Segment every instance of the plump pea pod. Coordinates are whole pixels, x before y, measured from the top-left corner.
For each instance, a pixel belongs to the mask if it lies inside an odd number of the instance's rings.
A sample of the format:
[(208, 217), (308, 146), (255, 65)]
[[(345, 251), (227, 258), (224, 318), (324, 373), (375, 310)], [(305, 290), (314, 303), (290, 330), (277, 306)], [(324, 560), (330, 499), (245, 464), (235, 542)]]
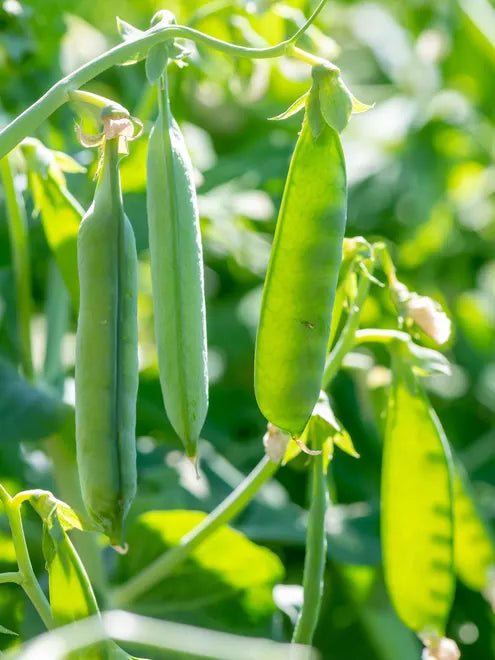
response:
[(76, 355), (76, 424), (77, 458), (83, 499), (89, 514), (106, 532), (115, 545), (121, 541), (123, 521), (136, 491), (136, 466), (135, 425), (138, 378), (137, 337), (137, 257), (133, 230), (123, 210), (118, 165), (118, 139), (108, 139), (105, 143), (103, 160), (93, 203), (82, 221), (78, 236), (78, 266), (80, 282), (80, 307), (77, 332)]
[(207, 413), (208, 399), (206, 324), (202, 252), (198, 210), (191, 163), (182, 134), (171, 113), (168, 99), (166, 74), (159, 80), (159, 114), (150, 135), (147, 162), (147, 202), (151, 267), (155, 322), (155, 330), (161, 386), (165, 408), (171, 424), (184, 444), (188, 456), (194, 459), (197, 452), (197, 443)]
[(325, 123), (316, 140), (312, 134), (309, 123), (305, 118), (294, 152), (284, 193), (263, 293), (255, 356), (255, 391), (258, 404), (262, 412), (270, 422), (296, 436), (301, 434), (318, 399), (322, 383), (334, 301), (341, 258), (346, 218), (346, 175), (344, 158), (338, 133)]
[(455, 464), (454, 493), (455, 529), (454, 557), (457, 576), (470, 588), (476, 591), (488, 591), (493, 581), (493, 574), (495, 570), (495, 542), (490, 528), (478, 507), (468, 476), (458, 459)]
[(443, 636), (454, 594), (455, 580), (454, 570), (452, 473), (450, 451), (444, 432), (419, 383), (408, 365), (397, 355), (393, 355), (394, 376), (390, 396), (383, 453), (381, 496), (381, 532), (385, 581), (395, 609), (405, 624), (417, 633), (433, 630)]

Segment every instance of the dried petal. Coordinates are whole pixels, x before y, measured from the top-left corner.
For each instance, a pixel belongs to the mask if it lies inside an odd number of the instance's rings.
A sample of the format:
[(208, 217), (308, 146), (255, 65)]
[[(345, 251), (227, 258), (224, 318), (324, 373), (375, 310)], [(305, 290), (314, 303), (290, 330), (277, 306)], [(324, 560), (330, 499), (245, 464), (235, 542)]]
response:
[(263, 437), (263, 442), (266, 454), (270, 459), (272, 461), (276, 463), (280, 463), (284, 456), (291, 436), (272, 424), (268, 422), (267, 431)]

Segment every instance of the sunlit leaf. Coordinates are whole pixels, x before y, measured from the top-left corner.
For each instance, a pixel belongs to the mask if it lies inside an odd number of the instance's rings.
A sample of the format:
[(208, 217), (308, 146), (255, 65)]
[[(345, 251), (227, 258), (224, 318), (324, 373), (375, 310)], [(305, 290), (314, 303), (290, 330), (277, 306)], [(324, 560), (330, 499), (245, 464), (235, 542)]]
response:
[[(253, 625), (259, 623), (273, 612), (274, 606), (271, 594), (272, 586), (283, 577), (283, 567), (278, 557), (268, 550), (254, 544), (242, 534), (224, 526), (210, 536), (198, 547), (164, 580), (140, 598), (138, 605), (146, 610), (153, 602), (164, 613), (173, 611), (174, 615), (194, 611), (196, 617), (202, 617), (206, 605), (210, 619), (218, 619), (218, 624), (233, 630), (244, 630), (249, 620)], [(180, 511), (154, 511), (141, 515), (130, 529), (128, 535), (129, 553), (120, 560), (126, 575), (133, 575), (167, 550), (177, 545), (183, 536), (206, 517), (202, 512)]]
[(0, 404), (1, 438), (3, 442), (18, 442), (22, 440), (37, 440), (48, 436), (61, 429), (70, 418), (73, 413), (71, 408), (46, 391), (23, 380), (12, 366), (0, 359)]

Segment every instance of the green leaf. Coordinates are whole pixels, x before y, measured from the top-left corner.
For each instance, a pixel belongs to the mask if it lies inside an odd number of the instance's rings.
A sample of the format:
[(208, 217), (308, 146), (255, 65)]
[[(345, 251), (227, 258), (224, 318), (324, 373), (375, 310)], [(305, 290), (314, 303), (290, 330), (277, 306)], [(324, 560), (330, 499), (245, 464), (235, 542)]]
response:
[[(159, 611), (164, 615), (174, 612), (174, 617), (187, 621), (189, 616), (194, 616), (194, 621), (214, 621), (225, 630), (246, 631), (251, 626), (261, 624), (275, 609), (271, 593), (274, 584), (283, 577), (283, 567), (277, 556), (267, 549), (257, 546), (240, 533), (224, 526), (210, 536), (198, 547), (162, 583), (151, 589), (138, 601), (137, 606), (145, 611)], [(136, 521), (128, 533), (129, 553), (121, 559), (121, 567), (126, 575), (134, 575), (168, 549), (178, 545), (182, 537), (205, 518), (206, 514), (199, 511), (154, 511), (143, 514)]]
[[(134, 27), (129, 23), (116, 16), (117, 28), (119, 33), (123, 41), (132, 41), (140, 37), (144, 34), (144, 31)], [(143, 50), (138, 50), (135, 54), (122, 64), (122, 66), (133, 65), (146, 57), (148, 52), (146, 48), (141, 49)]]
[(95, 597), (85, 569), (70, 540), (59, 521), (56, 508), (52, 508), (52, 513), (43, 518), (43, 550), (49, 576), (49, 592), (52, 614), (57, 625), (62, 625), (99, 613)]
[(334, 443), (343, 451), (354, 457), (358, 458), (359, 456), (354, 447), (351, 439), (348, 433), (336, 418), (330, 405), (327, 394), (321, 390), (318, 401), (314, 408), (309, 422), (300, 440), (299, 444), (295, 442), (290, 442), (287, 448), (282, 464), (285, 465), (302, 452), (300, 444), (307, 445), (310, 438), (314, 433), (317, 433), (323, 447), (327, 465), (333, 456), (333, 445)]
[(0, 404), (1, 436), (3, 442), (18, 442), (22, 440), (38, 440), (53, 434), (62, 428), (70, 419), (73, 413), (72, 408), (53, 396), (48, 392), (25, 381), (11, 365), (0, 359)]
[(444, 355), (433, 349), (426, 348), (415, 343), (412, 339), (403, 346), (404, 352), (409, 352), (408, 361), (418, 375), (424, 376), (436, 374), (440, 374), (451, 375), (451, 370), (450, 363)]
[(144, 32), (117, 16), (116, 19), (117, 27), (119, 34), (124, 41), (130, 41), (140, 37), (144, 34)]
[(455, 568), (460, 579), (470, 588), (476, 591), (484, 591), (489, 585), (491, 574), (495, 566), (495, 546), (490, 529), (480, 513), (469, 483), (467, 475), (457, 460), (454, 482), (454, 505), (455, 509), (454, 544)]
[(77, 267), (77, 234), (84, 211), (66, 188), (62, 188), (50, 177), (44, 179), (35, 174), (30, 174), (29, 181), (36, 207), (40, 210), (45, 236), (70, 294), (73, 307), (77, 312), (79, 305), (79, 281)]
[(51, 492), (42, 490), (34, 491), (29, 498), (29, 502), (44, 521), (48, 521), (55, 513), (62, 529), (66, 531), (73, 529), (77, 529), (81, 531), (102, 531), (89, 518), (81, 514), (64, 502), (56, 498)]
[(283, 120), (290, 118), (304, 108), (305, 106), (310, 92), (308, 91), (291, 104), (288, 109), (276, 116), (269, 118), (270, 121)]
[(346, 127), (352, 113), (353, 105), (352, 96), (343, 81), (338, 68), (332, 65), (321, 65), (312, 68), (313, 79), (318, 81), (319, 98), (322, 115), (328, 125), (338, 132), (340, 132)]
[(162, 44), (157, 44), (151, 48), (146, 59), (145, 68), (147, 78), (149, 83), (153, 84), (157, 82), (164, 72), (167, 66), (169, 54), (167, 45)]
[(368, 104), (363, 103), (360, 101), (355, 97), (354, 97), (351, 92), (352, 108), (352, 112), (353, 114), (357, 114), (365, 112), (373, 108), (375, 104), (368, 105)]
[(61, 152), (48, 150), (39, 140), (28, 138), (21, 143), (21, 150), (26, 160), (28, 171), (28, 181), (36, 210), (40, 212), (47, 242), (53, 254), (70, 294), (74, 309), (78, 311), (79, 301), (79, 284), (77, 266), (77, 234), (84, 211), (77, 201), (68, 190), (63, 172), (80, 172), (86, 170), (69, 156)]
[(382, 512), (381, 531), (385, 578), (392, 601), (400, 617), (407, 626), (418, 633), (430, 628), (443, 635), (454, 595), (455, 579), (453, 567), (453, 508), (450, 457), (450, 451), (442, 428), (419, 383), (408, 366), (400, 362), (400, 358), (396, 353), (393, 357), (394, 379), (391, 387), (383, 454), (381, 497)]
[(18, 636), (18, 633), (15, 632), (1, 625), (0, 626), (0, 633), (9, 635)]
[(323, 128), (323, 122), (320, 104), (319, 93), (319, 84), (317, 80), (313, 80), (313, 83), (306, 101), (306, 115), (314, 140), (317, 140)]

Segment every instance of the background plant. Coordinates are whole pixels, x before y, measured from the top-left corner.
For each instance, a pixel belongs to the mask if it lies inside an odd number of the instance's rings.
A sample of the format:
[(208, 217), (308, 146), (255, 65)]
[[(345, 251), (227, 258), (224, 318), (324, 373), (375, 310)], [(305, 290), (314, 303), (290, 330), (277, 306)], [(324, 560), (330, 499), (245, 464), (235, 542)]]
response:
[[(488, 31), (491, 5), (473, 1), (459, 4), (332, 3), (303, 42), (306, 48), (337, 63), (356, 96), (377, 105), (371, 113), (352, 121), (342, 137), (351, 181), (347, 235), (387, 238), (402, 280), (413, 290), (442, 302), (453, 320), (454, 334), (447, 348), (454, 367), (449, 379), (439, 373), (425, 382), (448, 437), (464, 463), (489, 519), (492, 511), (494, 375), (493, 356), (493, 191), (490, 183), (493, 135), (492, 90), (493, 45)], [(130, 516), (154, 509), (213, 509), (260, 458), (264, 421), (256, 407), (252, 389), (252, 358), (260, 291), (285, 173), (301, 118), (275, 124), (266, 121), (307, 90), (309, 68), (293, 60), (251, 62), (227, 58), (200, 48), (185, 71), (171, 71), (174, 115), (182, 123), (197, 172), (205, 252), (210, 354), (210, 409), (204, 433), (203, 477), (199, 485), (185, 469), (178, 441), (164, 417), (153, 346), (144, 193), (145, 143), (137, 143), (121, 168), (127, 213), (134, 225), (140, 256), (140, 321), (143, 362), (138, 409), (140, 492)], [(333, 407), (362, 457), (359, 462), (336, 452), (329, 475), (334, 504), (330, 520), (325, 597), (315, 643), (326, 657), (392, 657), (398, 648), (416, 658), (415, 641), (397, 621), (384, 594), (379, 572), (378, 507), (380, 452), (389, 358), (379, 345), (370, 352), (349, 358), (330, 389)], [(207, 553), (186, 570), (201, 570), (204, 589), (198, 590), (198, 578), (178, 573), (136, 605), (141, 612), (231, 631), (285, 638), (289, 620), (273, 607), (269, 595), (272, 583), (301, 584), (304, 547), (304, 510), (308, 505), (306, 458), (301, 456), (277, 474), (277, 481), (234, 522), (251, 540), (270, 548), (283, 560), (286, 576), (274, 555), (262, 555), (269, 566), (264, 580), (253, 574), (240, 584), (227, 563), (212, 570)], [(64, 454), (71, 413), (54, 397), (17, 379), (10, 365), (30, 361), (17, 339), (11, 251), (5, 222), (0, 227), (2, 314), (2, 482), (12, 494), (26, 488), (45, 487), (74, 504), (71, 478), (54, 485), (49, 463), (53, 460), (56, 474), (69, 474), (70, 458)], [(3, 3), (2, 8), (2, 110), (6, 121), (21, 112), (52, 83), (116, 39), (113, 8), (80, 3), (64, 19), (65, 3)], [(70, 345), (75, 320), (69, 306), (53, 305), (63, 294), (51, 265), (53, 254), (63, 261), (66, 226), (80, 211), (64, 185), (38, 192), (39, 215), (31, 218), (32, 203), (27, 195), (31, 261), (34, 363), (54, 390), (64, 381), (70, 399), (73, 352)], [(214, 36), (258, 46), (285, 38), (308, 11), (306, 3), (239, 2), (216, 7), (220, 13), (204, 18), (204, 3), (175, 3), (169, 7), (182, 23), (191, 23)], [(493, 619), (485, 599), (459, 582), (448, 629), (467, 657), (493, 657)], [(142, 517), (129, 537), (150, 539), (141, 556), (118, 560), (108, 551), (104, 559), (122, 582), (147, 563), (153, 554), (174, 543), (197, 519), (190, 514), (160, 513)], [(117, 100), (143, 119), (152, 120), (152, 103), (144, 81), (143, 64), (126, 69), (110, 69), (91, 88)], [(71, 154), (93, 174), (95, 165), (74, 141), (72, 111), (64, 106), (36, 134), (51, 147)], [(17, 585), (1, 585), (2, 623), (28, 637), (41, 629)], [(361, 315), (362, 327), (396, 327), (396, 313), (387, 293), (374, 286)], [(144, 28), (158, 5), (125, 3), (118, 9), (125, 20)], [(70, 191), (86, 209), (94, 189), (89, 177), (66, 173)], [(24, 523), (35, 571), (42, 575), (38, 523), (35, 516)], [(104, 589), (101, 569), (90, 545), (78, 548), (96, 588)], [(3, 518), (3, 570), (14, 570), (12, 542)], [(48, 349), (58, 331), (64, 334), (67, 348), (62, 366)], [(51, 203), (60, 219), (50, 233), (44, 218)], [(277, 590), (277, 598), (289, 616), (294, 613), (287, 591)], [(205, 620), (204, 597), (214, 589), (218, 599)]]

